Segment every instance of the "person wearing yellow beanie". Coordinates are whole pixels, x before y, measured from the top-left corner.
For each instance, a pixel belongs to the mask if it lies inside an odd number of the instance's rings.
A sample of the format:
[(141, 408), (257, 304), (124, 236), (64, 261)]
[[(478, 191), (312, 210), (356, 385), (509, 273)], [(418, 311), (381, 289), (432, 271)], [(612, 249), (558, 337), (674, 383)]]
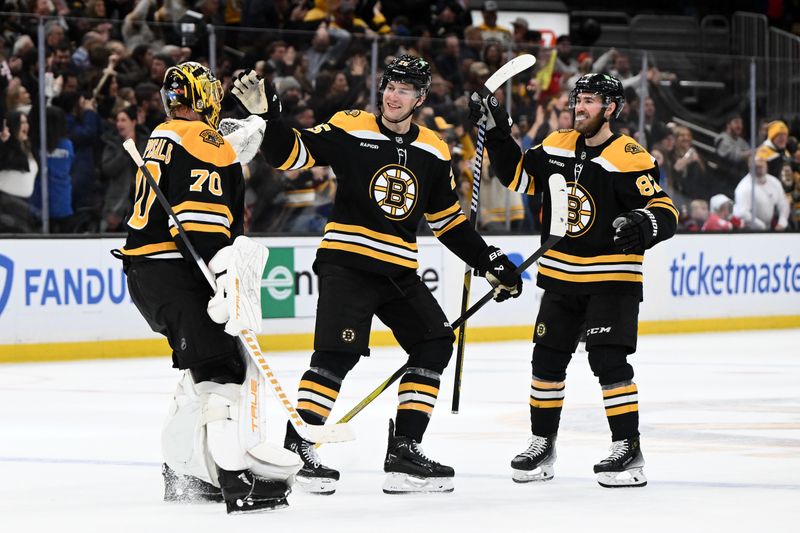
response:
[(790, 161), (791, 155), (786, 148), (789, 134), (789, 129), (786, 123), (780, 120), (776, 120), (769, 123), (767, 129), (767, 138), (757, 149), (756, 156), (762, 158), (767, 161), (767, 173), (776, 177), (780, 176), (784, 162)]

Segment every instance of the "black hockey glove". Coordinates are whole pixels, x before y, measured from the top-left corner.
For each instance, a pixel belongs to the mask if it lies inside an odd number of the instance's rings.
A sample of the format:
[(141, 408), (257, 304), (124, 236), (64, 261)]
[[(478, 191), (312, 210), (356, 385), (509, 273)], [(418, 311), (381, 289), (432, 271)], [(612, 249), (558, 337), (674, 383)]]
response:
[(253, 70), (247, 70), (234, 79), (231, 94), (239, 104), (252, 114), (258, 115), (267, 122), (272, 119), (278, 118), (282, 108), (281, 103), (273, 86), (262, 78)]
[(516, 298), (522, 293), (522, 279), (520, 274), (516, 273), (516, 267), (501, 250), (493, 246), (488, 246), (480, 255), (478, 259), (478, 265), (476, 269), (477, 274), (486, 278), (490, 283), (494, 289), (494, 300), (500, 302), (510, 298)]
[(614, 243), (617, 248), (623, 252), (630, 253), (641, 253), (649, 247), (658, 234), (658, 226), (657, 221), (653, 213), (646, 209), (637, 209), (637, 210), (626, 212), (621, 214), (613, 221), (612, 225), (616, 229), (614, 237)]
[(500, 132), (506, 135), (510, 135), (512, 122), (504, 107), (500, 104), (494, 95), (484, 85), (477, 91), (471, 94), (469, 104), (471, 121), (478, 127), (485, 120), (487, 133), (495, 128)]

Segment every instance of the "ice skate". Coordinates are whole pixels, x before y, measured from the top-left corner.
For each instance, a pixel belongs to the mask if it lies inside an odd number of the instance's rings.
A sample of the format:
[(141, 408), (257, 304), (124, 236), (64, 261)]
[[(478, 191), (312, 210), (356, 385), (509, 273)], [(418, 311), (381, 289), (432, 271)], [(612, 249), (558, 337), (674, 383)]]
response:
[(297, 436), (293, 437), (287, 432), (284, 444), (285, 448), (294, 452), (302, 459), (303, 466), (296, 475), (296, 482), (305, 492), (322, 495), (329, 495), (334, 494), (340, 475), (339, 471), (323, 465), (316, 451), (314, 444)]
[(635, 437), (612, 442), (610, 455), (594, 466), (594, 472), (598, 474), (598, 483), (602, 486), (608, 488), (633, 487), (644, 487), (648, 482), (643, 472), (644, 460), (641, 452), (639, 438)]
[(250, 470), (234, 471), (228, 471), (218, 468), (218, 474), (228, 514), (270, 511), (283, 508), (288, 506), (287, 498), (291, 491), (290, 487), (286, 482), (266, 479), (254, 474)]
[(393, 420), (389, 421), (389, 438), (384, 468), (387, 475), (383, 488), (384, 493), (391, 494), (398, 494), (428, 492), (452, 492), (454, 488), (453, 481), (454, 469), (436, 462), (425, 456), (419, 444), (411, 438), (395, 435)]
[(533, 435), (529, 440), (529, 444), (527, 449), (519, 454), (511, 460), (512, 474), (512, 480), (518, 483), (523, 483), (539, 481), (548, 481), (554, 477), (554, 470), (553, 465), (557, 457), (555, 448), (556, 434), (549, 437), (544, 437)]
[(210, 502), (222, 502), (223, 500), (221, 489), (197, 477), (179, 474), (173, 470), (165, 463), (162, 466), (162, 474), (164, 482), (164, 501), (169, 502), (195, 503)]

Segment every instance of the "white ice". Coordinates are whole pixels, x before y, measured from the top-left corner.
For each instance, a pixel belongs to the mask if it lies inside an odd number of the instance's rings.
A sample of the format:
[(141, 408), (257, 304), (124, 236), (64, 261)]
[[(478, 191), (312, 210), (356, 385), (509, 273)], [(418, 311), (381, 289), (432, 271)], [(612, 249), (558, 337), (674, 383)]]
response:
[[(223, 504), (181, 505), (161, 502), (159, 428), (178, 375), (166, 358), (9, 365), (0, 366), (0, 532), (155, 532), (185, 533), (249, 531), (291, 533), (311, 532), (526, 531), (544, 533), (621, 531), (644, 532), (800, 532), (800, 330), (777, 331), (642, 337), (633, 361), (636, 372), (648, 486), (642, 489), (604, 489), (597, 485), (591, 466), (606, 454), (610, 439), (598, 385), (589, 368), (585, 353), (576, 355), (570, 367), (558, 446), (555, 480), (541, 484), (514, 484), (510, 478), (509, 460), (525, 447), (529, 431), (528, 406), (531, 346), (527, 343), (467, 344), (461, 414), (451, 415), (452, 364), (444, 376), (439, 402), (424, 442), (426, 454), (456, 469), (455, 491), (451, 494), (392, 496), (381, 493), (387, 424), (395, 409), (394, 387), (353, 420), (356, 442), (326, 445), (319, 450), (327, 464), (340, 468), (342, 480), (335, 496), (323, 497), (293, 492), (288, 509), (269, 513), (227, 516)], [(347, 379), (331, 419), (337, 419), (402, 363), (399, 349), (381, 348), (359, 364)], [(271, 362), (285, 388), (293, 391), (308, 362), (309, 353), (276, 353)], [(272, 440), (282, 441), (284, 418), (275, 409)]]

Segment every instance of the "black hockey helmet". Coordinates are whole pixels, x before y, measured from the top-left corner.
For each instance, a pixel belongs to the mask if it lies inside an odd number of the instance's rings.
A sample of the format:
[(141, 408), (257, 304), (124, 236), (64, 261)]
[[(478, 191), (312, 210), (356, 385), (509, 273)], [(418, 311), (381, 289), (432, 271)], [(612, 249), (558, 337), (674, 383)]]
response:
[(607, 107), (612, 102), (616, 103), (616, 108), (614, 112), (613, 118), (618, 118), (625, 103), (625, 99), (624, 90), (621, 82), (613, 76), (599, 73), (589, 73), (580, 77), (576, 83), (569, 96), (569, 108), (574, 110), (578, 94), (583, 93), (597, 94), (602, 95), (604, 107)]
[(418, 90), (421, 97), (425, 98), (430, 87), (431, 83), (431, 71), (430, 64), (425, 60), (421, 58), (409, 55), (401, 55), (393, 60), (385, 69), (380, 82), (379, 91), (383, 93), (389, 81), (392, 81), (411, 84)]

